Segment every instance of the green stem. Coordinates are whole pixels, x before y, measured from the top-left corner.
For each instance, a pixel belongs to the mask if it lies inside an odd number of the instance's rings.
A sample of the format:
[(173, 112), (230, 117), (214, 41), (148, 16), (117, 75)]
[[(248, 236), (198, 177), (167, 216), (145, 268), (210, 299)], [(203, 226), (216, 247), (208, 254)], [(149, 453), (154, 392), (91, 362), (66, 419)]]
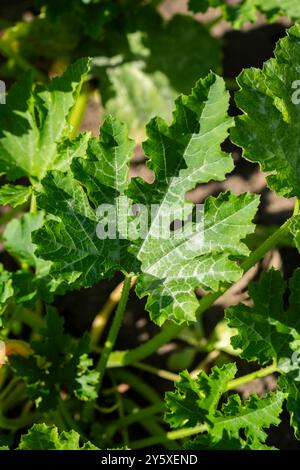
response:
[(148, 400), (150, 403), (155, 404), (161, 403), (161, 398), (159, 394), (148, 384), (144, 382), (141, 378), (130, 372), (124, 369), (117, 369), (113, 371), (113, 373), (115, 378), (119, 381), (126, 383), (141, 396)]
[(179, 375), (168, 371), (163, 369), (160, 369), (145, 363), (138, 362), (133, 364), (132, 363), (132, 367), (145, 371), (164, 379), (173, 382), (175, 382), (179, 380)]
[(278, 368), (276, 363), (273, 363), (273, 364), (267, 367), (246, 375), (233, 380), (228, 383), (227, 390), (231, 390), (250, 382), (259, 378), (262, 378), (272, 374), (275, 372), (279, 372)]
[(290, 225), (291, 227), (292, 218), (290, 218), (280, 227), (255, 250), (241, 265), (242, 270), (245, 272), (254, 266), (271, 250), (289, 233)]
[(5, 388), (0, 395), (0, 402), (3, 402), (10, 393), (14, 390), (16, 386), (20, 381), (21, 380), (17, 377), (13, 377), (9, 382)]
[[(186, 326), (173, 323), (146, 343), (131, 350), (123, 351), (115, 351), (110, 357), (108, 365), (112, 367), (129, 365), (142, 360), (156, 352), (159, 348), (177, 336), (182, 329)], [(279, 243), (279, 241), (287, 235), (293, 218), (290, 218), (259, 247), (240, 265), (244, 273), (245, 273), (254, 266), (272, 249)], [(196, 315), (200, 315), (213, 305), (215, 301), (225, 293), (232, 285), (231, 285), (216, 292), (207, 294), (200, 300)], [(294, 216), (299, 212), (299, 202), (297, 199), (295, 205)]]
[(165, 434), (158, 435), (136, 441), (131, 442), (131, 449), (140, 449), (142, 448), (160, 444), (170, 441), (181, 439), (195, 435), (207, 431), (207, 425), (202, 425), (196, 426), (192, 428), (184, 428), (169, 432)]
[(34, 193), (32, 193), (31, 200), (30, 209), (30, 213), (36, 213), (37, 211), (37, 204), (36, 197)]
[(113, 352), (109, 359), (108, 366), (113, 367), (130, 365), (139, 361), (149, 356), (157, 351), (160, 347), (167, 343), (175, 337), (184, 327), (175, 323), (171, 323), (154, 337), (147, 342), (131, 350), (121, 351), (117, 351)]
[(109, 357), (113, 349), (121, 326), (127, 303), (131, 286), (131, 282), (132, 274), (130, 274), (125, 277), (123, 287), (121, 298), (119, 303), (111, 326), (102, 352), (96, 370), (100, 373), (99, 380), (97, 387), (97, 391), (99, 395), (99, 391), (100, 392)]
[(88, 440), (87, 438), (74, 420), (69, 411), (66, 402), (62, 400), (59, 401), (58, 410), (62, 420), (65, 424), (65, 428), (70, 431), (70, 430), (74, 430), (80, 434), (81, 439), (85, 442)]
[(80, 126), (81, 123), (83, 119), (88, 102), (89, 97), (90, 93), (90, 87), (88, 83), (84, 83), (82, 87), (82, 89), (72, 110), (70, 118), (70, 123), (72, 127), (72, 132), (71, 130), (70, 137), (71, 139), (75, 138), (78, 133)]
[(143, 409), (136, 408), (131, 410), (131, 414), (123, 417), (111, 425), (114, 430), (116, 431), (120, 429), (124, 428), (136, 423), (143, 421), (148, 418), (156, 414), (166, 412), (166, 407), (164, 403), (161, 402), (147, 407)]
[[(152, 436), (157, 436), (164, 435), (164, 431), (163, 427), (159, 425), (156, 421), (154, 417), (151, 418), (153, 419), (146, 420), (148, 419), (142, 420), (140, 421), (140, 425)], [(170, 450), (180, 450), (180, 448), (175, 441), (169, 441), (169, 440), (165, 442), (162, 442), (163, 447)], [(124, 400), (127, 410), (128, 413), (132, 413), (135, 408), (136, 408), (136, 404), (130, 399), (128, 397), (124, 399)], [(132, 448), (131, 444), (130, 443), (130, 448)]]
[(9, 419), (3, 416), (0, 416), (0, 429), (11, 430), (13, 431), (29, 426), (34, 423), (39, 422), (41, 419), (41, 415), (40, 415), (36, 413), (33, 413), (28, 415), (28, 414), (18, 418), (11, 418)]
[[(122, 394), (119, 392), (115, 378), (110, 373), (110, 377), (113, 385), (116, 391), (115, 393), (117, 406), (119, 417), (122, 420), (125, 416), (123, 398)], [(123, 440), (123, 444), (125, 447), (129, 447), (129, 433), (127, 427), (123, 427), (122, 429), (121, 427), (121, 432)]]
[(26, 399), (26, 391), (25, 386), (23, 382), (21, 382), (13, 389), (9, 395), (2, 403), (2, 407), (3, 413), (6, 413), (16, 406), (24, 400)]
[(22, 321), (22, 322), (30, 327), (34, 330), (38, 331), (42, 329), (45, 325), (43, 319), (39, 317), (36, 313), (28, 309), (21, 309), (18, 313), (18, 320)]

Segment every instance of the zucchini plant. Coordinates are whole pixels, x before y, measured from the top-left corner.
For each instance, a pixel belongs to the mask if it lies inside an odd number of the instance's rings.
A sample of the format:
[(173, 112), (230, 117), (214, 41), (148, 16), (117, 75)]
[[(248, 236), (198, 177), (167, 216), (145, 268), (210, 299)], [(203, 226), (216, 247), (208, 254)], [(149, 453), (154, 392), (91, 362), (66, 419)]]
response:
[[(248, 288), (249, 302), (230, 306), (225, 311), (226, 332), (232, 338), (224, 363), (194, 371), (183, 370), (179, 375), (143, 362), (176, 337), (198, 346), (204, 338), (200, 325), (203, 314), (269, 252), (287, 240), (300, 250), (299, 197), (300, 193), (299, 135), (300, 113), (297, 92), (300, 64), (300, 26), (296, 23), (277, 44), (274, 57), (260, 68), (245, 69), (238, 78), (235, 101), (241, 113), (234, 119), (229, 112), (230, 95), (223, 78), (213, 72), (198, 80), (190, 92), (176, 98), (171, 122), (156, 116), (145, 126), (143, 147), (152, 182), (128, 174), (136, 143), (128, 134), (128, 128), (118, 117), (107, 113), (96, 138), (88, 132), (77, 133), (78, 106), (90, 76), (91, 60), (83, 57), (68, 66), (64, 73), (46, 82), (27, 72), (9, 90), (4, 104), (0, 106), (0, 172), (5, 181), (0, 190), (0, 204), (11, 207), (0, 217), (3, 225), (2, 242), (15, 267), (9, 270), (3, 263), (0, 270), (1, 358), (0, 381), (0, 441), (2, 449), (85, 450), (118, 448), (137, 449), (155, 445), (173, 449), (254, 450), (275, 448), (269, 437), (269, 428), (280, 425), (284, 408), (288, 411), (295, 438), (299, 439), (300, 414), (299, 358), (300, 330), (299, 292), (300, 272), (298, 268), (287, 282), (275, 268), (263, 272)], [(255, 220), (260, 204), (259, 195), (248, 192), (239, 194), (229, 191), (207, 197), (200, 207), (186, 197), (197, 186), (225, 180), (236, 166), (228, 147), (229, 142), (241, 147), (244, 159), (257, 164), (266, 175), (269, 189), (281, 196), (295, 201), (293, 215), (252, 250), (249, 240), (256, 230)], [(70, 334), (58, 307), (57, 298), (71, 292), (90, 288), (117, 275), (123, 281), (93, 323), (91, 330), (78, 338)], [(131, 290), (143, 301), (150, 318), (161, 330), (155, 335), (133, 349), (117, 350), (117, 344)], [(240, 387), (271, 374), (276, 378), (276, 389), (260, 396), (252, 394), (244, 401), (239, 394)], [(154, 388), (134, 373), (138, 368), (174, 382), (163, 400)], [(290, 13), (289, 2), (251, 2), (250, 19), (257, 10), (277, 14), (285, 12), (292, 18), (299, 16), (295, 10)], [(225, 3), (190, 0), (190, 8), (197, 12)], [(126, 386), (149, 402), (141, 407), (128, 395)], [(138, 423), (145, 428), (145, 437), (138, 438), (129, 426)], [(244, 375), (238, 367), (242, 361), (255, 364), (251, 372)], [(246, 1), (241, 3), (239, 13), (250, 7)], [(207, 342), (203, 351), (212, 353)], [(104, 340), (102, 322), (107, 323)], [(55, 7), (49, 14), (57, 15)]]

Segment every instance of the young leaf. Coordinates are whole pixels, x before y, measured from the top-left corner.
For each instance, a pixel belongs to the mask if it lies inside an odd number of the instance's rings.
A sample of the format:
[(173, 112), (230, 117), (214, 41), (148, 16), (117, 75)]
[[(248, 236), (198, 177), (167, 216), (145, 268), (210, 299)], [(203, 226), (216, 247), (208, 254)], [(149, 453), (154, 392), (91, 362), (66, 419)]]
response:
[[(70, 131), (69, 117), (70, 111), (80, 90), (89, 68), (89, 59), (81, 59), (74, 64), (70, 66), (62, 76), (52, 79), (48, 86), (40, 85), (34, 86), (29, 75), (24, 75), (20, 82), (12, 86), (8, 94), (6, 105), (0, 107), (0, 173), (5, 175), (8, 179), (13, 180), (25, 176), (34, 181), (39, 180), (51, 169), (59, 169), (64, 170), (68, 168), (73, 152), (67, 153), (60, 150)], [(79, 138), (86, 142), (86, 135)]]
[[(186, 217), (192, 217), (194, 205), (186, 202), (186, 193), (197, 185), (212, 180), (222, 180), (233, 167), (232, 159), (219, 147), (224, 140), (233, 121), (227, 116), (228, 96), (222, 79), (211, 73), (207, 78), (198, 82), (191, 95), (178, 97), (172, 125), (168, 127), (162, 119), (153, 119), (147, 126), (148, 141), (143, 145), (149, 158), (148, 164), (155, 175), (155, 182), (151, 185), (136, 177), (129, 184), (128, 167), (133, 145), (128, 139), (126, 129), (115, 119), (109, 117), (101, 128), (100, 141), (91, 140), (86, 159), (75, 159), (72, 165), (74, 177), (58, 172), (49, 173), (43, 181), (42, 191), (37, 194), (38, 206), (53, 215), (41, 230), (37, 231), (33, 238), (38, 247), (37, 255), (53, 262), (52, 275), (64, 273), (69, 276), (72, 272), (82, 273), (80, 279), (84, 286), (89, 286), (118, 270), (141, 274), (137, 288), (139, 296), (149, 295), (147, 307), (154, 321), (161, 325), (167, 318), (179, 322), (194, 321), (198, 303), (194, 290), (199, 286), (216, 291), (221, 283), (235, 281), (241, 276), (241, 270), (234, 260), (248, 255), (249, 251), (242, 241), (254, 228), (252, 221), (258, 206), (258, 196), (247, 194), (236, 196), (226, 193), (207, 200), (204, 207), (203, 222), (190, 221), (185, 224), (185, 229), (192, 229), (192, 235), (186, 230), (181, 238), (176, 231), (168, 233), (169, 237), (158, 236), (161, 220), (166, 218), (170, 207), (187, 208)], [(145, 207), (150, 214), (154, 204), (158, 209), (148, 226), (143, 237), (135, 228), (142, 224), (143, 213), (130, 214), (128, 227), (124, 225), (124, 196), (128, 196), (131, 204)], [(116, 214), (117, 233), (110, 237), (99, 237), (96, 227), (104, 228), (101, 215), (97, 217), (95, 209), (105, 203), (112, 205)], [(171, 215), (170, 224), (176, 219), (176, 209)]]
[(100, 450), (90, 442), (87, 442), (83, 445), (80, 444), (80, 436), (76, 431), (72, 430), (73, 431), (59, 433), (57, 427), (53, 425), (48, 427), (46, 424), (34, 424), (26, 435), (22, 435), (18, 450), (65, 450), (63, 451), (72, 450)]
[(239, 108), (244, 111), (244, 115), (236, 118), (236, 127), (232, 132), (232, 137), (235, 143), (243, 148), (245, 158), (259, 163), (263, 171), (268, 173), (267, 180), (269, 187), (282, 196), (289, 197), (300, 195), (300, 168), (298, 156), (299, 146), (298, 140), (300, 116), (300, 109), (297, 99), (297, 85), (299, 77), (300, 37), (300, 25), (295, 25), (288, 32), (288, 36), (278, 42), (275, 52), (275, 58), (266, 62), (262, 70), (253, 68), (244, 70), (239, 77), (238, 82), (241, 89), (236, 96), (236, 101)]
[(166, 413), (165, 418), (172, 428), (187, 427), (192, 427), (210, 420), (213, 418), (220, 399), (227, 390), (228, 382), (233, 379), (236, 373), (236, 365), (232, 363), (220, 368), (214, 367), (209, 377), (204, 373), (200, 373), (196, 379), (192, 379), (190, 375), (185, 371), (180, 374), (180, 380), (176, 385), (176, 392), (167, 392), (165, 398), (166, 405), (169, 411)]
[(176, 385), (176, 391), (166, 393), (166, 402), (168, 410), (166, 416), (167, 422), (173, 427), (206, 425), (207, 434), (198, 436), (195, 440), (187, 444), (187, 448), (198, 449), (204, 448), (221, 449), (225, 446), (229, 449), (269, 449), (265, 443), (267, 436), (266, 430), (272, 425), (278, 425), (280, 421), (278, 417), (282, 409), (282, 405), (285, 395), (281, 392), (271, 393), (263, 397), (252, 395), (243, 404), (238, 395), (232, 395), (221, 406), (221, 401), (228, 388), (228, 382), (235, 376), (236, 368), (234, 363), (224, 365), (221, 369), (214, 367), (209, 377), (204, 372), (200, 373), (197, 379), (193, 380), (187, 372), (182, 372), (180, 381)]

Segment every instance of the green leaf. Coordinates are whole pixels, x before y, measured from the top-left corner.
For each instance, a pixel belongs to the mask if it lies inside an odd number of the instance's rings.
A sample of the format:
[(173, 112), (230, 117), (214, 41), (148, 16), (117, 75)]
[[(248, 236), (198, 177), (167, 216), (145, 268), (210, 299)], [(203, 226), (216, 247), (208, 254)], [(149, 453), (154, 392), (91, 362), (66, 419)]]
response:
[[(4, 270), (4, 268), (2, 264), (0, 264), (0, 315), (2, 315), (5, 311), (7, 307), (9, 302), (12, 298), (14, 295), (14, 291), (12, 278), (10, 273)], [(0, 327), (2, 323), (1, 317), (0, 320)]]
[(223, 0), (189, 0), (188, 4), (189, 10), (195, 13), (200, 13), (198, 12), (204, 13), (211, 7), (218, 7), (223, 5), (224, 4)]
[[(146, 60), (147, 70), (152, 73), (156, 71), (160, 71), (165, 74), (174, 90), (184, 93), (188, 93), (197, 80), (204, 77), (211, 71), (220, 73), (221, 65), (221, 52), (218, 41), (212, 37), (206, 27), (197, 21), (190, 17), (185, 15), (175, 15), (171, 20), (162, 24), (161, 29), (153, 29), (153, 31), (148, 31), (144, 42), (150, 53)], [(195, 44), (199, 44), (201, 51), (195, 46)]]
[(18, 450), (65, 450), (63, 451), (72, 450), (100, 450), (90, 442), (86, 442), (83, 446), (80, 442), (80, 436), (76, 431), (72, 430), (72, 431), (60, 433), (55, 425), (49, 426), (43, 423), (44, 424), (34, 424), (27, 434), (22, 435)]
[(286, 395), (287, 403), (287, 408), (291, 416), (291, 424), (294, 428), (296, 437), (300, 440), (300, 416), (298, 412), (300, 401), (299, 351), (300, 339), (299, 298), (300, 288), (300, 269), (296, 269), (289, 283), (289, 307), (284, 309), (286, 284), (278, 271), (272, 270), (262, 274), (260, 280), (249, 287), (249, 292), (254, 304), (252, 308), (244, 305), (238, 305), (227, 309), (226, 316), (229, 326), (236, 328), (238, 334), (231, 339), (233, 347), (242, 349), (241, 357), (249, 361), (258, 361), (261, 365), (274, 360), (278, 365), (278, 370), (281, 374), (278, 384)]
[(31, 267), (37, 268), (38, 270), (48, 266), (49, 271), (49, 262), (46, 262), (37, 258), (34, 253), (35, 247), (31, 240), (31, 233), (42, 227), (44, 219), (43, 211), (38, 213), (27, 213), (20, 219), (14, 219), (8, 224), (4, 233), (3, 238), (6, 250), (13, 256), (20, 260), (21, 262), (26, 264)]
[(300, 390), (299, 369), (298, 365), (298, 370), (294, 372), (293, 371), (287, 374), (280, 376), (278, 382), (280, 389), (286, 394), (287, 398), (286, 406), (288, 411), (290, 415), (290, 421), (291, 425), (294, 429), (295, 433), (295, 437), (300, 441), (300, 406), (299, 408), (300, 400)]
[(299, 252), (300, 252), (300, 217), (299, 215), (295, 215), (291, 221), (290, 227), (290, 231), (294, 238), (294, 242)]
[(158, 113), (163, 118), (169, 120), (171, 116), (174, 100), (176, 93), (172, 88), (167, 78), (163, 73), (156, 71), (151, 74), (145, 72), (145, 63), (142, 61), (135, 61), (108, 68), (107, 72), (110, 83), (113, 96), (105, 102), (105, 115), (111, 114), (116, 117), (126, 124), (129, 130), (129, 134), (140, 144), (145, 138), (145, 124)]
[(241, 89), (236, 96), (236, 102), (239, 108), (244, 111), (244, 115), (236, 118), (236, 127), (232, 132), (232, 137), (235, 143), (243, 148), (244, 158), (259, 163), (263, 171), (267, 172), (267, 178), (268, 186), (282, 196), (289, 197), (300, 195), (300, 168), (298, 156), (299, 150), (299, 136), (300, 109), (294, 100), (295, 84), (299, 77), (300, 25), (295, 25), (288, 32), (288, 36), (278, 42), (275, 52), (275, 59), (271, 59), (265, 63), (263, 69), (247, 69), (238, 77), (238, 82)]
[(229, 396), (224, 403), (224, 395), (228, 389), (228, 383), (235, 376), (236, 368), (234, 363), (224, 365), (221, 369), (214, 367), (209, 377), (204, 372), (200, 373), (197, 379), (192, 379), (187, 372), (182, 372), (180, 381), (176, 383), (176, 391), (166, 393), (166, 403), (168, 410), (166, 417), (167, 422), (173, 427), (206, 425), (207, 434), (198, 436), (195, 440), (187, 444), (188, 449), (195, 449), (211, 448), (216, 450), (220, 449), (270, 449), (265, 443), (267, 436), (266, 430), (272, 425), (280, 424), (279, 416), (282, 410), (282, 405), (285, 395), (281, 392), (270, 393), (263, 397), (252, 395), (243, 403), (237, 394)]
[[(203, 219), (193, 221), (194, 205), (186, 201), (186, 193), (200, 184), (213, 180), (221, 181), (234, 165), (230, 156), (221, 150), (221, 144), (226, 138), (232, 121), (227, 114), (229, 94), (225, 91), (224, 80), (211, 73), (207, 78), (199, 81), (190, 96), (181, 96), (176, 101), (173, 123), (169, 126), (160, 118), (153, 119), (147, 126), (148, 139), (143, 146), (149, 158), (148, 165), (155, 175), (155, 183), (149, 184), (139, 178), (135, 178), (129, 183), (128, 166), (134, 144), (128, 139), (125, 127), (115, 119), (108, 117), (101, 129), (99, 142), (92, 139), (89, 146), (86, 159), (74, 159), (72, 166), (73, 175), (56, 172), (49, 173), (43, 181), (42, 191), (37, 194), (38, 206), (51, 215), (44, 227), (33, 235), (34, 244), (38, 245), (37, 255), (53, 262), (52, 275), (81, 273), (80, 280), (84, 286), (89, 286), (119, 270), (140, 274), (136, 292), (141, 296), (149, 295), (147, 306), (153, 320), (161, 325), (166, 319), (172, 319), (180, 323), (184, 321), (194, 321), (198, 303), (194, 290), (200, 286), (209, 290), (217, 290), (221, 284), (235, 281), (240, 277), (242, 270), (235, 261), (248, 255), (249, 251), (242, 240), (255, 229), (252, 220), (256, 212), (259, 200), (257, 196), (248, 194), (237, 196), (226, 193), (207, 200), (204, 207)], [(117, 234), (100, 240), (98, 228), (103, 229), (107, 222), (102, 214), (97, 214), (95, 209), (104, 204), (111, 204), (116, 214)], [(175, 207), (175, 212), (171, 214), (170, 224), (179, 216), (184, 217), (185, 224), (182, 236), (167, 227), (167, 237), (157, 236), (162, 219), (167, 221), (170, 208)], [(138, 230), (143, 224), (143, 210), (135, 215), (130, 211), (131, 204), (144, 207), (150, 214), (154, 204), (157, 209), (144, 234)], [(184, 216), (181, 210), (184, 205)]]
[(19, 219), (15, 219), (8, 224), (3, 235), (3, 239), (6, 250), (25, 268), (33, 268), (34, 273), (30, 271), (24, 272), (18, 271), (14, 273), (9, 273), (14, 290), (15, 300), (16, 303), (35, 301), (38, 296), (47, 302), (52, 302), (54, 295), (58, 294), (63, 295), (66, 291), (75, 289), (79, 286), (76, 282), (79, 275), (75, 272), (68, 276), (62, 275), (58, 273), (54, 278), (50, 277), (51, 262), (38, 258), (34, 253), (36, 248), (31, 239), (32, 233), (43, 226), (44, 220), (44, 212), (28, 213), (24, 215)]
[(275, 21), (281, 16), (288, 16), (294, 20), (300, 17), (300, 7), (298, 2), (294, 0), (241, 0), (235, 5), (231, 5), (225, 0), (189, 0), (189, 9), (195, 13), (201, 12), (203, 13), (207, 11), (209, 7), (221, 7), (221, 10), (226, 20), (231, 22), (234, 28), (238, 29), (248, 22), (255, 22), (258, 18), (258, 13), (264, 13), (268, 21)]
[(227, 390), (228, 382), (233, 379), (236, 373), (236, 367), (234, 363), (223, 366), (220, 370), (217, 366), (213, 368), (209, 377), (204, 372), (199, 374), (197, 379), (192, 379), (190, 375), (185, 371), (180, 374), (180, 380), (176, 385), (176, 392), (166, 392), (165, 401), (169, 412), (167, 412), (165, 418), (172, 428), (187, 427), (192, 427), (211, 420), (215, 414), (216, 408), (222, 396)]
[[(37, 194), (37, 199), (39, 206), (44, 208), (47, 212), (60, 218), (61, 222), (50, 219), (43, 229), (34, 235), (34, 241), (38, 246), (37, 255), (54, 262), (52, 273), (65, 273), (69, 275), (76, 272), (81, 273), (81, 281), (84, 286), (90, 286), (102, 278), (126, 265), (130, 257), (127, 252), (128, 241), (115, 239), (99, 240), (96, 231), (98, 220), (96, 212), (91, 206), (85, 191), (81, 185), (69, 175), (57, 172), (48, 174), (43, 181), (43, 191)], [(100, 203), (114, 204), (115, 199), (119, 194), (123, 194), (128, 184), (129, 163), (134, 147), (134, 143), (128, 139), (125, 126), (113, 118), (107, 118), (101, 129), (100, 141), (90, 140), (86, 161), (82, 160), (73, 165), (73, 171), (85, 185), (91, 200), (96, 209)]]
[(222, 451), (227, 450), (250, 450), (250, 447), (239, 439), (234, 438), (229, 436), (225, 430), (221, 441), (214, 439), (214, 437), (210, 435), (201, 435), (192, 440), (185, 443), (184, 448), (186, 450), (218, 450)]
[(9, 205), (14, 208), (22, 205), (26, 203), (29, 199), (31, 195), (32, 191), (32, 187), (27, 187), (23, 186), (6, 184), (0, 188), (0, 205)]
[[(8, 94), (6, 106), (0, 106), (0, 173), (5, 175), (8, 179), (13, 180), (25, 176), (34, 181), (39, 180), (51, 169), (59, 169), (64, 170), (68, 168), (73, 153), (60, 151), (70, 131), (69, 115), (79, 91), (89, 69), (89, 59), (81, 59), (74, 64), (70, 66), (62, 76), (52, 79), (48, 86), (38, 85), (33, 85), (29, 74), (23, 76), (22, 80), (11, 88)], [(81, 137), (86, 142), (86, 136)]]
[[(204, 222), (203, 233), (203, 243), (199, 242), (199, 232), (196, 231), (193, 237), (188, 237), (184, 240), (156, 240), (150, 236), (142, 243), (137, 255), (142, 263), (142, 274), (138, 280), (137, 292), (141, 298), (150, 294), (147, 304), (152, 319), (160, 325), (168, 318), (180, 323), (184, 321), (194, 321), (198, 305), (197, 299), (194, 293), (195, 289), (200, 286), (207, 290), (217, 291), (221, 285), (237, 281), (242, 275), (241, 269), (230, 257), (242, 258), (248, 254), (248, 249), (241, 241), (249, 233), (253, 233), (254, 227), (251, 222), (256, 212), (259, 200), (256, 196), (248, 194), (237, 196), (226, 193), (215, 198), (211, 197), (205, 201), (203, 217)], [(175, 186), (175, 180), (169, 189)], [(155, 232), (155, 225), (151, 230)], [(181, 187), (179, 182), (177, 187)], [(164, 279), (163, 284), (160, 279)]]
[(286, 285), (281, 276), (279, 271), (273, 270), (262, 274), (259, 281), (249, 286), (249, 293), (253, 301), (253, 307), (249, 307), (245, 305), (237, 305), (226, 310), (226, 317), (230, 327), (236, 328), (239, 333), (231, 338), (232, 347), (241, 349), (241, 357), (249, 361), (257, 361), (262, 365), (274, 360), (285, 369), (293, 366), (290, 363), (293, 352), (297, 349), (300, 336), (300, 320), (298, 312), (299, 283), (300, 279), (300, 270), (295, 271), (289, 286), (291, 292), (289, 300), (289, 308), (284, 311), (283, 296), (286, 289)]
[(11, 358), (12, 367), (16, 370), (17, 375), (21, 377), (26, 381), (28, 393), (31, 398), (36, 401), (38, 407), (42, 411), (56, 408), (59, 400), (61, 388), (66, 387), (69, 392), (74, 394), (80, 400), (86, 401), (97, 398), (96, 386), (100, 375), (92, 368), (93, 364), (88, 355), (90, 349), (89, 342), (89, 338), (86, 334), (79, 341), (73, 341), (69, 335), (64, 333), (64, 320), (58, 314), (54, 308), (48, 308), (48, 312), (46, 316), (46, 328), (41, 331), (41, 340), (30, 344), (35, 354), (27, 358), (15, 356)]

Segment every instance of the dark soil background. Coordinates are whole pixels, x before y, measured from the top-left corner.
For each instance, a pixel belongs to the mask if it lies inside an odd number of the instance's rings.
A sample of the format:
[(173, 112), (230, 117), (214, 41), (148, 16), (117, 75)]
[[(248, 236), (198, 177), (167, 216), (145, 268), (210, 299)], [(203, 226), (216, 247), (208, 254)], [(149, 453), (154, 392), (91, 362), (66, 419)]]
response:
[[(220, 38), (223, 51), (223, 72), (226, 79), (234, 78), (246, 67), (261, 67), (264, 61), (272, 57), (276, 42), (285, 35), (287, 23), (283, 18), (282, 24), (265, 25), (261, 19), (256, 25), (246, 28), (242, 31), (231, 31), (226, 23), (219, 23), (213, 30), (215, 35)], [(292, 214), (294, 201), (280, 198), (266, 188), (265, 178), (257, 166), (242, 159), (239, 149), (227, 143), (225, 147), (233, 152), (236, 165), (234, 172), (222, 183), (213, 182), (199, 187), (191, 193), (190, 197), (196, 202), (201, 202), (210, 194), (215, 195), (224, 190), (230, 190), (236, 193), (248, 191), (261, 194), (261, 204), (256, 223), (260, 225), (275, 226), (280, 225)], [(66, 320), (66, 327), (74, 336), (80, 336), (89, 329), (95, 316), (107, 300), (110, 293), (122, 278), (117, 276), (110, 281), (102, 282), (92, 288), (71, 293), (56, 299), (56, 305)], [(300, 256), (296, 248), (284, 247), (268, 255), (261, 265), (251, 270), (244, 279), (217, 302), (215, 306), (205, 313), (203, 320), (204, 331), (209, 335), (214, 327), (223, 317), (224, 307), (247, 299), (246, 287), (249, 280), (257, 278), (262, 268), (266, 269), (272, 265), (281, 270), (287, 279), (296, 267), (300, 266)], [(123, 326), (121, 330), (116, 348), (121, 349), (132, 348), (144, 342), (160, 330), (151, 322), (145, 308), (145, 302), (138, 299), (132, 290)], [(286, 413), (279, 428), (272, 429), (270, 443), (281, 449), (300, 449), (300, 445), (294, 438)], [(97, 135), (101, 116), (101, 109), (97, 101), (91, 98), (81, 130), (90, 129)], [(275, 377), (267, 377), (242, 387), (239, 391), (245, 397), (254, 392), (261, 394), (276, 387)], [(180, 351), (185, 344), (179, 340), (175, 340), (149, 359), (149, 363), (164, 368), (167, 362), (168, 356), (176, 350)], [(0, 10), (7, 9), (6, 13), (16, 20), (30, 7), (32, 2), (25, 0), (20, 8), (20, 2), (13, 0), (6, 2), (1, 1)], [(145, 159), (142, 149), (138, 149), (131, 168), (131, 176), (141, 176), (147, 179), (151, 176), (145, 165)], [(173, 389), (173, 384), (143, 372), (136, 371), (162, 395), (168, 389)], [(167, 1), (161, 8), (164, 15), (169, 17), (176, 12), (186, 11), (185, 1)], [(15, 264), (1, 248), (0, 261), (9, 269), (15, 269)], [(255, 369), (255, 363), (252, 367), (242, 361), (238, 361), (239, 370), (242, 375)], [(230, 111), (233, 116), (238, 113), (232, 98)], [(213, 15), (198, 15), (199, 19), (207, 21), (212, 19)], [(203, 359), (204, 355), (198, 354), (194, 362), (195, 366)], [(140, 435), (139, 429), (136, 437)]]

